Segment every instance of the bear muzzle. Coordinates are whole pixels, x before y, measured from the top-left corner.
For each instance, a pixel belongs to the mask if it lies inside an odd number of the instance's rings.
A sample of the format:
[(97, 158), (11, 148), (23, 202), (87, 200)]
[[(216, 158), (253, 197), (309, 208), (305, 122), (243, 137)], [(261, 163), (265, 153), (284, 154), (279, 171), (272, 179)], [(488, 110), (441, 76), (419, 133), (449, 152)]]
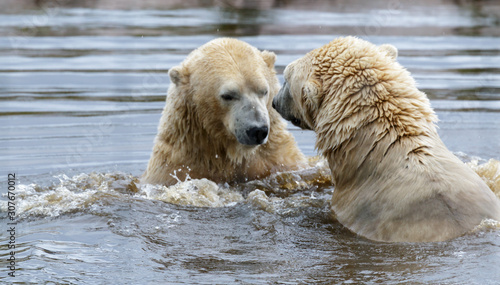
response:
[(267, 142), (267, 138), (268, 136), (269, 130), (268, 126), (261, 126), (257, 127), (253, 127), (247, 130), (246, 131), (246, 137), (241, 140), (239, 140), (241, 144), (250, 145), (259, 145), (264, 143)]
[(286, 80), (282, 87), (279, 91), (277, 95), (273, 98), (272, 105), (273, 108), (285, 119), (290, 121), (292, 116), (290, 110), (293, 105), (293, 100), (290, 94), (288, 82), (287, 84)]
[(294, 125), (303, 129), (312, 129), (304, 123), (301, 119), (294, 115), (292, 110), (294, 106), (293, 98), (291, 96), (288, 83), (287, 84), (286, 80), (282, 87), (279, 91), (277, 95), (273, 99), (272, 106), (285, 120), (289, 121)]

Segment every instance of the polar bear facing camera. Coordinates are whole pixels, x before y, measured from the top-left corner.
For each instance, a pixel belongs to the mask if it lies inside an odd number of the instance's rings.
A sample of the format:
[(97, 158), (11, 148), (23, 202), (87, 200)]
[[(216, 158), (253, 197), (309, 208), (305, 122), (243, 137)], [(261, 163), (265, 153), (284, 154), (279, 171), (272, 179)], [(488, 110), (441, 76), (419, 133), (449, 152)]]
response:
[(425, 94), (417, 89), (411, 75), (396, 61), (397, 49), (390, 45), (376, 46), (363, 40), (351, 37), (337, 39), (322, 47), (314, 50), (287, 66), (284, 73), (285, 82), (272, 104), (283, 117), (301, 128), (314, 130), (317, 135), (316, 147), (328, 160), (335, 188), (330, 205), (340, 222), (355, 233), (373, 240), (394, 242), (405, 241), (416, 242), (448, 240), (459, 236), (471, 230), (485, 219), (500, 220), (500, 201), (478, 175), (452, 154), (445, 146), (437, 134), (435, 123), (437, 119)]
[(243, 41), (227, 38), (219, 38), (211, 41), (190, 53), (182, 63), (168, 71), (171, 81), (150, 160), (142, 179), (143, 183), (170, 185), (187, 178), (206, 178), (218, 183), (227, 182), (236, 182), (261, 178), (277, 171), (293, 170), (306, 165), (306, 159), (298, 148), (293, 137), (286, 129), (286, 124), (282, 121), (280, 116), (271, 106), (273, 97), (279, 89), (279, 85), (274, 68), (276, 54), (266, 51), (260, 51)]

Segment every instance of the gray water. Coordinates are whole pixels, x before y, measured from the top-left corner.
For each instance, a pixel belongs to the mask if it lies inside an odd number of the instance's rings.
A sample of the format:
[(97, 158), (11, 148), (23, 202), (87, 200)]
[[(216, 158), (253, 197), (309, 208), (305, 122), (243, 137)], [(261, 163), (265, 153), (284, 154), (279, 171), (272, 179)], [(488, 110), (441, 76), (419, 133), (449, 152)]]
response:
[[(500, 2), (493, 2), (399, 1), (227, 1), (236, 5), (202, 6), (195, 0), (173, 1), (171, 6), (157, 1), (41, 1), (41, 8), (26, 0), (0, 3), (0, 145), (2, 193), (0, 280), (5, 283), (28, 284), (336, 284), (344, 283), (425, 284), (498, 284), (500, 280), (500, 226), (490, 221), (473, 232), (449, 242), (431, 243), (377, 243), (354, 235), (340, 225), (329, 213), (328, 200), (333, 190), (329, 183), (328, 169), (323, 160), (315, 157), (314, 134), (289, 126), (303, 152), (312, 158), (312, 168), (233, 186), (216, 184), (207, 180), (184, 181), (174, 187), (140, 186), (136, 181), (146, 167), (169, 82), (167, 70), (182, 61), (190, 51), (210, 40), (222, 36), (237, 37), (259, 48), (274, 51), (278, 57), (276, 66), (280, 81), (285, 65), (338, 36), (355, 35), (377, 44), (390, 43), (399, 49), (398, 61), (412, 73), (420, 89), (426, 92), (439, 117), (439, 132), (446, 146), (481, 175), (496, 194), (500, 196)], [(15, 277), (9, 277), (9, 232), (7, 180), (9, 173), (16, 173)], [(239, 2), (255, 5), (260, 9), (241, 9)]]

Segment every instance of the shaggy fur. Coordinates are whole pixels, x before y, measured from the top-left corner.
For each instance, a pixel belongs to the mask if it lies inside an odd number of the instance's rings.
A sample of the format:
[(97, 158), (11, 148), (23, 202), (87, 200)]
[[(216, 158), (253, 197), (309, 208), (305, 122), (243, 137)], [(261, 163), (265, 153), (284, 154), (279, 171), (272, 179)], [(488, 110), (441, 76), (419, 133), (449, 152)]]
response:
[[(180, 65), (171, 69), (169, 73), (172, 83), (168, 91), (165, 108), (162, 115), (150, 160), (142, 179), (144, 183), (171, 185), (187, 177), (196, 178), (207, 178), (215, 182), (236, 182), (260, 178), (277, 171), (293, 170), (306, 164), (305, 158), (298, 148), (292, 136), (286, 129), (286, 124), (282, 121), (280, 116), (271, 106), (272, 99), (279, 89), (279, 85), (274, 68), (275, 57), (274, 53), (259, 50), (239, 40), (226, 38), (214, 40), (193, 51)], [(263, 101), (265, 112), (268, 113), (270, 127), (266, 143), (252, 146), (240, 144), (230, 129), (234, 121), (242, 118), (242, 114), (234, 113), (232, 102), (225, 102), (220, 97), (221, 88), (228, 85), (240, 90), (243, 96)], [(267, 87), (269, 90), (260, 91), (261, 86)]]
[(414, 81), (408, 72), (396, 62), (397, 50), (388, 44), (378, 47), (368, 42), (352, 37), (337, 39), (322, 47), (312, 51), (302, 58), (290, 64), (285, 71), (286, 83), (274, 100), (273, 105), (287, 119), (302, 127), (314, 130), (317, 135), (316, 147), (328, 160), (332, 173), (335, 189), (331, 202), (332, 208), (340, 222), (354, 232), (367, 238), (379, 241), (443, 241), (463, 235), (488, 218), (500, 220), (500, 202), (479, 176), (452, 154), (445, 146), (439, 137), (434, 123), (437, 119), (425, 94), (417, 89)]

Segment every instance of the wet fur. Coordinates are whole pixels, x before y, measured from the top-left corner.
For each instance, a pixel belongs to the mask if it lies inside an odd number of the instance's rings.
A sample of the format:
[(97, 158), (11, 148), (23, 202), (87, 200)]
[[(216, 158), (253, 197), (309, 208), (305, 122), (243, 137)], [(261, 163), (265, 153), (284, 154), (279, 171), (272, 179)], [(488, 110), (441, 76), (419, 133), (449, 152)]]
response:
[[(421, 242), (426, 241), (443, 241), (457, 237), (471, 230), (486, 218), (500, 220), (500, 202), (479, 176), (452, 154), (444, 145), (438, 135), (434, 123), (437, 119), (425, 94), (419, 91), (409, 73), (395, 61), (397, 50), (389, 46), (377, 47), (370, 43), (353, 37), (337, 39), (321, 48), (312, 51), (303, 58), (289, 65), (285, 71), (285, 77), (289, 82), (294, 106), (279, 106), (287, 95), (280, 93), (275, 102), (280, 113), (300, 119), (305, 128), (313, 129), (317, 135), (316, 147), (328, 160), (332, 173), (335, 189), (331, 201), (332, 209), (341, 223), (356, 233), (373, 240), (394, 242), (401, 241)], [(316, 86), (312, 92), (304, 86)]]
[[(243, 42), (234, 39), (222, 38), (208, 43), (191, 53), (181, 66), (173, 68), (170, 72), (172, 83), (169, 88), (165, 107), (163, 111), (150, 160), (141, 181), (145, 183), (170, 185), (183, 180), (188, 176), (192, 178), (207, 178), (215, 182), (235, 182), (255, 179), (264, 177), (274, 172), (295, 169), (305, 165), (306, 161), (278, 113), (271, 106), (272, 98), (279, 88), (274, 68), (275, 54), (266, 51), (262, 52)], [(232, 76), (239, 76), (250, 85), (254, 77), (267, 79), (269, 86), (269, 97), (267, 107), (269, 112), (270, 128), (267, 143), (257, 146), (248, 146), (240, 144), (228, 130), (224, 122), (225, 112), (217, 98), (219, 85)]]

